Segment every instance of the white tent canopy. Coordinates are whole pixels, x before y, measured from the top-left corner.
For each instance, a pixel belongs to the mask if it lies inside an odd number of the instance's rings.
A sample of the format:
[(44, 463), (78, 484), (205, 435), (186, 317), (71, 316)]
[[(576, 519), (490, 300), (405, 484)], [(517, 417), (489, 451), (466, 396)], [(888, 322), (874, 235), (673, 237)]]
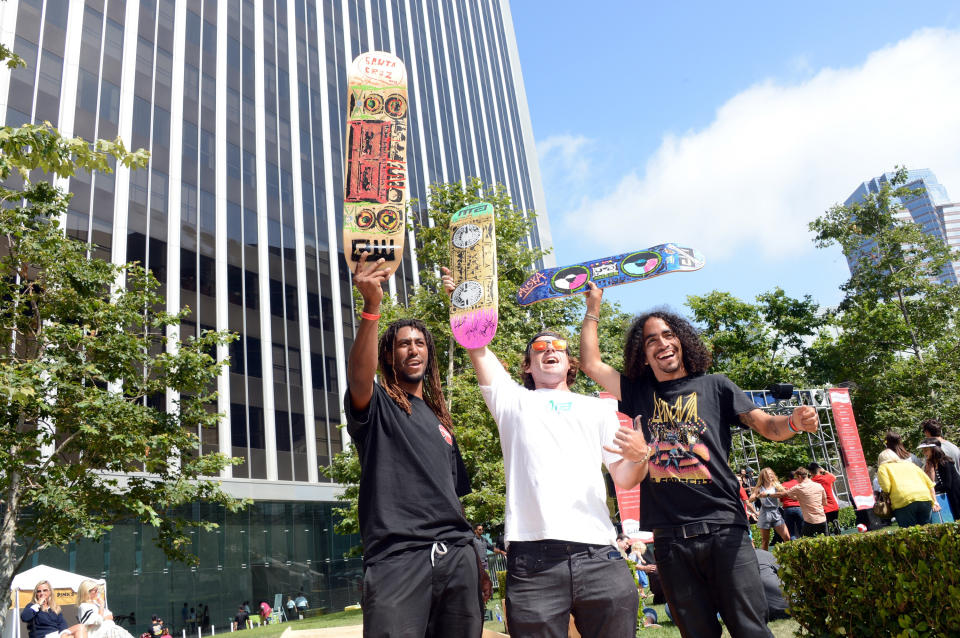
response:
[[(22, 608), (19, 603), (19, 592), (29, 592), (32, 598), (33, 588), (40, 582), (45, 580), (49, 582), (54, 590), (70, 590), (76, 593), (81, 583), (85, 580), (93, 580), (100, 583), (105, 583), (102, 579), (88, 577), (44, 565), (40, 565), (15, 575), (11, 583), (10, 594), (12, 606), (5, 610), (7, 615), (2, 638), (21, 638), (21, 622), (18, 614)], [(64, 614), (68, 625), (76, 624), (76, 618), (71, 618)], [(70, 603), (76, 603), (74, 598)]]

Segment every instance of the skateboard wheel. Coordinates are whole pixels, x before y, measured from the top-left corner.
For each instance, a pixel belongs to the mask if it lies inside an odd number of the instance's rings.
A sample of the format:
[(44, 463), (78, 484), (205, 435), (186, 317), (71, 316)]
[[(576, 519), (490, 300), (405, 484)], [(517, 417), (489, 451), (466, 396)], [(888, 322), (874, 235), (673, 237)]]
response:
[(621, 261), (621, 270), (626, 274), (632, 277), (644, 277), (652, 275), (658, 271), (662, 261), (662, 257), (659, 253), (652, 251), (641, 251), (630, 254)]
[(475, 304), (482, 298), (483, 292), (483, 288), (481, 284), (475, 281), (464, 281), (456, 288), (451, 296), (451, 303), (458, 308), (462, 309), (467, 308)]
[(451, 240), (455, 247), (463, 249), (468, 248), (478, 243), (482, 237), (482, 229), (478, 226), (474, 224), (466, 224), (456, 229)]
[(406, 114), (407, 104), (406, 99), (402, 96), (398, 94), (387, 96), (384, 106), (387, 115), (394, 118), (401, 118)]
[(590, 273), (587, 267), (579, 265), (575, 265), (561, 270), (557, 272), (551, 282), (552, 287), (556, 290), (564, 293), (573, 292), (585, 286), (589, 279)]
[(358, 227), (365, 230), (372, 228), (376, 220), (376, 217), (371, 209), (362, 209), (357, 214), (355, 220)]
[(402, 221), (402, 217), (396, 210), (389, 208), (384, 208), (378, 212), (376, 217), (377, 225), (380, 229), (386, 232), (392, 232), (398, 229)]
[(364, 109), (367, 113), (375, 114), (379, 113), (383, 110), (384, 102), (383, 97), (378, 94), (371, 94), (366, 96), (363, 103)]

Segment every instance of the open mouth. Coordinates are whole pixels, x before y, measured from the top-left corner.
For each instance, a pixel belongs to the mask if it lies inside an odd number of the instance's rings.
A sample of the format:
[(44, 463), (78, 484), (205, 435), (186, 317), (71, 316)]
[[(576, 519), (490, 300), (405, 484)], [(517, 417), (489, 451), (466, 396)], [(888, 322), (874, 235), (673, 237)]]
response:
[(560, 358), (555, 354), (551, 354), (544, 357), (542, 361), (543, 365), (555, 364), (560, 362)]

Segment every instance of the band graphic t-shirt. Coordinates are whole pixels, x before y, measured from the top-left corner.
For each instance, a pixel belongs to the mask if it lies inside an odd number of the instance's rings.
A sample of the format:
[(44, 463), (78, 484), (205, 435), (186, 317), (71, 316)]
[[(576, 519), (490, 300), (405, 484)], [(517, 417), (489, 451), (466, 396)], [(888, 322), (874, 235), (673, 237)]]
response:
[(380, 385), (375, 383), (371, 402), (366, 411), (358, 413), (352, 409), (349, 392), (346, 397), (347, 429), (356, 446), (361, 465), (360, 488), (358, 502), (359, 523), (364, 546), (364, 564), (368, 565), (386, 556), (409, 549), (428, 547), (437, 541), (460, 546), (470, 542), (475, 535), (463, 515), (459, 498), (471, 492), (469, 478), (453, 434), (445, 427), (422, 399), (407, 394), (412, 408), (410, 416), (399, 408)]
[(675, 527), (696, 522), (748, 525), (739, 496), (739, 483), (727, 463), (732, 438), (731, 427), (742, 425), (737, 416), (757, 408), (738, 387), (725, 376), (700, 374), (663, 382), (651, 381), (645, 378), (637, 381), (621, 375), (621, 392), (620, 411), (634, 419), (634, 427), (641, 428), (652, 450), (647, 476), (641, 484), (641, 526), (645, 529)]

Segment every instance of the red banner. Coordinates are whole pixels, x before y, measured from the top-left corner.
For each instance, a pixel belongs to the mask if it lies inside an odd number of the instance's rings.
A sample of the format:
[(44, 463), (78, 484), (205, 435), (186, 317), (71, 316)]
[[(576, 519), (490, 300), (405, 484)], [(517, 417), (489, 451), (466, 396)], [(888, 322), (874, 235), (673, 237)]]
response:
[[(640, 527), (640, 484), (629, 490), (625, 490), (615, 485), (622, 529), (623, 533), (633, 536), (639, 535)], [(634, 428), (631, 418), (620, 412), (616, 412), (622, 427)], [(616, 400), (613, 395), (606, 392), (600, 392), (599, 397), (613, 402), (616, 407)]]
[(871, 508), (875, 502), (872, 484), (865, 460), (848, 390), (844, 388), (832, 388), (828, 390), (833, 413), (836, 432), (842, 449), (850, 495), (857, 510)]

